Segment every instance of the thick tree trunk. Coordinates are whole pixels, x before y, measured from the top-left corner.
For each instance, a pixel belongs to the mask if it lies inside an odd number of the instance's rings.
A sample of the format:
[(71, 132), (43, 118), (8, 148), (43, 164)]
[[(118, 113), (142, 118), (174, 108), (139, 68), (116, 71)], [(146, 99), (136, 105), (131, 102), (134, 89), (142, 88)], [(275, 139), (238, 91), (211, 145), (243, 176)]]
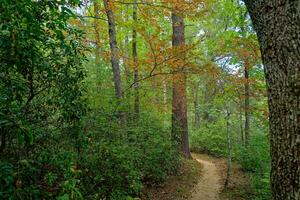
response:
[(137, 121), (139, 118), (139, 106), (140, 102), (139, 95), (139, 89), (140, 85), (138, 79), (139, 81), (139, 73), (137, 59), (137, 33), (136, 29), (137, 23), (137, 2), (138, 1), (134, 0), (133, 9), (133, 18), (134, 24), (132, 38), (133, 39), (132, 44), (132, 49), (134, 65), (134, 80), (135, 84), (134, 87), (135, 91), (134, 102), (134, 117)]
[(249, 66), (248, 62), (246, 62), (244, 67), (244, 77), (246, 81), (244, 85), (245, 93), (245, 142), (246, 148), (249, 144), (250, 140), (250, 91), (249, 74)]
[[(184, 157), (191, 158), (189, 146), (188, 131), (187, 110), (187, 106), (186, 83), (186, 75), (182, 68), (185, 66), (174, 66), (175, 73), (173, 76), (173, 89), (172, 112), (172, 134), (173, 138), (181, 147), (181, 151)], [(175, 50), (179, 47), (185, 44), (184, 27), (184, 21), (182, 17), (175, 13), (172, 13), (172, 23), (173, 31), (172, 44)], [(183, 62), (185, 55), (179, 55)]]
[(300, 6), (299, 1), (291, 0), (244, 0), (247, 6), (259, 39), (265, 71), (268, 89), (268, 99), (270, 114), (270, 129), (271, 151), (272, 162), (271, 175), (272, 195), (274, 200), (300, 200), (300, 14)]
[(111, 60), (113, 73), (113, 77), (115, 89), (115, 93), (118, 100), (121, 101), (123, 98), (123, 94), (121, 80), (120, 70), (119, 63), (118, 52), (116, 36), (115, 21), (114, 14), (111, 8), (111, 5), (110, 0), (104, 0), (105, 11), (107, 15), (109, 31), (109, 41), (111, 53)]

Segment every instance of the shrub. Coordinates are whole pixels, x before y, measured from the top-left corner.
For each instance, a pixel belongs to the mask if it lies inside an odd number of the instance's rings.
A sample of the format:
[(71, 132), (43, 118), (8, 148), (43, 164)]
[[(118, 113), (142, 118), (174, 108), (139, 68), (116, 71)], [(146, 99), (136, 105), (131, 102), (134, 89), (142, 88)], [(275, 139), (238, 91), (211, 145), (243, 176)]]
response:
[(252, 136), (249, 146), (247, 148), (240, 146), (236, 152), (237, 158), (239, 162), (245, 170), (251, 172), (251, 185), (256, 194), (256, 200), (268, 200), (271, 198), (270, 181), (270, 164), (269, 145), (269, 141), (267, 135), (256, 134)]

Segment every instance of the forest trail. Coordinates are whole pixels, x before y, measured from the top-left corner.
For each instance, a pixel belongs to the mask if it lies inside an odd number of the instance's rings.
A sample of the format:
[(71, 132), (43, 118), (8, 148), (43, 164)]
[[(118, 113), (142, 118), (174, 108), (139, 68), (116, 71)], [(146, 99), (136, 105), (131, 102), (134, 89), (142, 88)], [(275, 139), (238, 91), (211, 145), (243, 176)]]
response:
[(219, 194), (221, 187), (220, 182), (220, 178), (221, 178), (218, 173), (216, 165), (213, 162), (206, 159), (199, 154), (194, 154), (193, 156), (197, 161), (203, 165), (202, 173), (202, 177), (200, 178), (199, 183), (194, 187), (193, 192), (190, 200), (220, 200), (219, 198)]

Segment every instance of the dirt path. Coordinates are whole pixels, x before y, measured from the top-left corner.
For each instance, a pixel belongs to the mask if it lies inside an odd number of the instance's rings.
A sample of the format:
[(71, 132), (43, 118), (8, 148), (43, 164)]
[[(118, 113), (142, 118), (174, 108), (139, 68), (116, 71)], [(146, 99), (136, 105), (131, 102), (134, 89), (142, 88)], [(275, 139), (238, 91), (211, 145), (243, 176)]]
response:
[(224, 191), (224, 184), (226, 176), (227, 166), (227, 160), (224, 158), (218, 158), (205, 154), (193, 154), (193, 160), (186, 160), (178, 171), (178, 173), (168, 177), (168, 179), (161, 186), (147, 186), (144, 188), (142, 200), (243, 200), (252, 199), (253, 192), (250, 189), (249, 177), (237, 163), (232, 162), (231, 178), (230, 176), (228, 188)]
[(213, 162), (208, 160), (207, 160), (200, 155), (194, 155), (194, 156), (197, 161), (203, 165), (202, 177), (201, 178), (198, 183), (193, 190), (191, 200), (221, 200), (219, 199), (219, 195), (221, 188), (221, 186), (219, 182), (220, 181), (220, 177), (218, 173), (217, 168)]

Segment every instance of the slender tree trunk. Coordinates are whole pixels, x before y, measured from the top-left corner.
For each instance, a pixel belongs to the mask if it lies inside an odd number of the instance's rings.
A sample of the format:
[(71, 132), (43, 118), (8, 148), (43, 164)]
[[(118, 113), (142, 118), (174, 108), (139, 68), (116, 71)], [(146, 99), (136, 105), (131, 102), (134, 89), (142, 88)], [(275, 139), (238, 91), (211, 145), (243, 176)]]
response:
[(268, 90), (268, 99), (270, 114), (270, 134), (272, 163), (271, 172), (271, 183), (273, 200), (300, 200), (300, 52), (300, 6), (299, 1), (291, 0), (244, 0), (247, 6), (260, 43)]
[(99, 2), (95, 0), (94, 3), (94, 12), (95, 16), (94, 21), (95, 40), (95, 62), (97, 66), (100, 64), (100, 29), (98, 21), (100, 17), (100, 6)]
[(227, 159), (227, 170), (225, 184), (225, 188), (229, 187), (228, 186), (231, 174), (231, 167), (232, 157), (232, 153), (231, 149), (232, 149), (231, 141), (231, 137), (229, 128), (230, 124), (229, 120), (230, 118), (230, 113), (227, 108), (226, 113), (226, 125), (227, 141), (227, 148), (228, 152)]
[(198, 81), (195, 86), (194, 89), (194, 128), (197, 129), (200, 127), (200, 120), (201, 118), (199, 108), (199, 87), (200, 81)]
[[(126, 83), (126, 87), (127, 89), (130, 85), (132, 81), (131, 77), (131, 73), (129, 65), (129, 58), (130, 60), (129, 53), (129, 32), (126, 28), (125, 30), (126, 30), (124, 42), (124, 50), (125, 54), (123, 60), (125, 73)], [(125, 95), (126, 95), (127, 113), (128, 118), (130, 119), (131, 117), (131, 90), (127, 90)], [(129, 20), (129, 5), (126, 5), (125, 13), (121, 16), (125, 16), (124, 21), (124, 23), (127, 23)]]
[(140, 105), (139, 90), (140, 84), (138, 80), (139, 80), (139, 72), (137, 60), (137, 33), (136, 29), (137, 23), (137, 2), (138, 1), (134, 0), (133, 9), (133, 18), (134, 24), (133, 29), (132, 40), (133, 38), (132, 45), (132, 49), (134, 65), (134, 80), (135, 84), (134, 87), (135, 91), (134, 104), (134, 117), (137, 121), (139, 118), (139, 103)]
[(113, 77), (115, 89), (115, 93), (118, 100), (121, 101), (123, 98), (123, 94), (121, 80), (120, 70), (119, 63), (118, 52), (116, 36), (115, 20), (113, 10), (112, 12), (110, 0), (104, 0), (105, 11), (107, 15), (109, 31), (109, 41), (111, 53), (111, 61), (113, 73)]
[[(184, 157), (191, 158), (189, 146), (188, 131), (187, 110), (187, 106), (186, 83), (186, 75), (182, 68), (185, 66), (175, 66), (175, 73), (173, 76), (173, 89), (172, 112), (172, 134), (173, 138), (181, 147), (181, 151)], [(184, 27), (184, 22), (183, 18), (176, 13), (172, 12), (172, 23), (173, 31), (172, 44), (175, 50), (179, 47), (185, 44)], [(180, 55), (183, 62), (185, 55)]]
[[(204, 102), (205, 108), (203, 112), (203, 121), (208, 122), (210, 122), (210, 117), (211, 119), (209, 112), (209, 111), (211, 108), (211, 103), (213, 98), (211, 96), (210, 91), (209, 84), (210, 83), (206, 82), (205, 86), (204, 97)], [(207, 81), (209, 80), (205, 80)]]
[(168, 89), (166, 80), (164, 78), (163, 83), (163, 97), (164, 113), (164, 122), (165, 126), (167, 126), (169, 122), (167, 114), (168, 104), (167, 106), (167, 101)]
[(0, 137), (1, 135), (0, 148), (0, 156), (2, 154), (6, 146), (6, 133), (1, 127), (0, 132), (1, 130), (1, 134)]
[(240, 106), (239, 113), (240, 129), (240, 134), (241, 142), (244, 146), (245, 145), (244, 134), (244, 130), (243, 115), (243, 109), (244, 105), (243, 107), (243, 102), (241, 98), (240, 99)]
[(246, 81), (244, 85), (245, 93), (245, 132), (245, 142), (246, 148), (249, 144), (250, 140), (250, 91), (249, 74), (249, 64), (250, 63), (246, 62), (244, 68), (244, 77)]

